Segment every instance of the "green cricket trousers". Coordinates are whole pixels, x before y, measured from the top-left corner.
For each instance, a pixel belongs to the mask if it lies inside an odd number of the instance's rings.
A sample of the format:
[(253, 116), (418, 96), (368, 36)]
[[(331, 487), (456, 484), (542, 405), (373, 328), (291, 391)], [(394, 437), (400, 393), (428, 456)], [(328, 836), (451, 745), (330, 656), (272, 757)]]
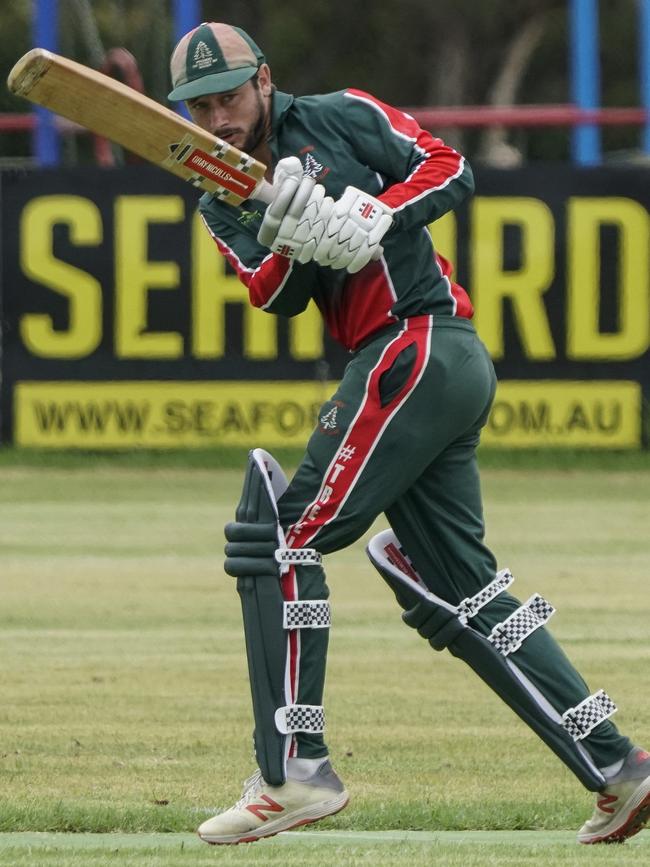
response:
[[(289, 547), (314, 547), (323, 553), (334, 552), (358, 540), (382, 511), (430, 591), (455, 605), (488, 585), (496, 575), (496, 559), (484, 543), (484, 525), (476, 449), (494, 397), (496, 382), (492, 361), (468, 319), (423, 315), (406, 319), (386, 329), (357, 351), (347, 367), (337, 392), (319, 411), (319, 422), (308, 443), (306, 454), (278, 507)], [(591, 692), (547, 630), (542, 627), (529, 636), (516, 653), (517, 665), (559, 713), (587, 698)], [(328, 629), (293, 631), (288, 652), (292, 702), (322, 705), (327, 649)], [(605, 767), (623, 757), (633, 745), (608, 720), (598, 725), (583, 742), (598, 767)], [(281, 579), (284, 599), (325, 599), (329, 595), (322, 569), (297, 566)], [(518, 608), (521, 602), (504, 591), (471, 621), (484, 635)], [(289, 756), (316, 757), (328, 754), (322, 734), (293, 734)]]

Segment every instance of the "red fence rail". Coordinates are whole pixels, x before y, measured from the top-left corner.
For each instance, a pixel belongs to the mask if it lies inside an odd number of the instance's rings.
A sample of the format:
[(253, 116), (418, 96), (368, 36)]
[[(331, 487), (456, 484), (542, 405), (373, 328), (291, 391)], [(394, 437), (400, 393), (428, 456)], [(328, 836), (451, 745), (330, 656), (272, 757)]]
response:
[[(569, 104), (549, 105), (522, 105), (509, 107), (491, 106), (441, 107), (430, 108), (416, 107), (402, 109), (410, 114), (425, 128), (456, 127), (492, 127), (496, 126), (523, 127), (575, 126), (582, 124), (593, 124), (601, 126), (639, 126), (648, 122), (650, 118), (644, 109), (633, 107), (617, 107), (586, 111)], [(31, 131), (36, 123), (34, 114), (16, 113), (0, 114), (0, 132), (18, 132)], [(74, 133), (85, 132), (84, 128), (62, 118), (57, 118), (57, 125), (62, 133)]]

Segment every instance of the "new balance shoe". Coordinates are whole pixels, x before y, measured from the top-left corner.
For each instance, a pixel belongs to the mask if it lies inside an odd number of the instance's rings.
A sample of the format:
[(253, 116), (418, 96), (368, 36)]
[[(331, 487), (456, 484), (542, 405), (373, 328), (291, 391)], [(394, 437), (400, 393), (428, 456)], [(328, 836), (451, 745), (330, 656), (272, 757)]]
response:
[(650, 754), (636, 746), (627, 756), (620, 771), (607, 782), (603, 790), (597, 793), (594, 814), (582, 827), (578, 833), (578, 841), (585, 844), (621, 842), (641, 831), (650, 818)]
[(349, 797), (344, 785), (333, 770), (329, 760), (325, 760), (314, 774), (305, 780), (288, 779), (282, 786), (271, 786), (263, 779), (259, 770), (245, 782), (242, 796), (234, 806), (206, 821), (199, 827), (197, 832), (201, 839), (210, 844), (235, 844), (253, 841), (333, 815), (345, 807)]

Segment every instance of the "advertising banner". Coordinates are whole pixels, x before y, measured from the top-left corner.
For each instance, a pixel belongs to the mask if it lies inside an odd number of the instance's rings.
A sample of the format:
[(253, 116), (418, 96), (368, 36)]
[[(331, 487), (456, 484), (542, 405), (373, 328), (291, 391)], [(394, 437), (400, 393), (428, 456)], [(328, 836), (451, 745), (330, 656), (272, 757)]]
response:
[[(229, 269), (195, 213), (197, 192), (190, 186), (149, 166), (132, 166), (111, 170), (87, 168), (0, 173), (2, 326), (0, 428), (3, 441), (25, 446), (64, 448), (163, 448), (223, 445), (303, 445), (350, 356), (325, 336), (315, 307), (288, 321), (251, 308), (244, 288)], [(474, 322), (494, 361), (501, 383), (483, 442), (508, 447), (634, 448), (648, 443), (642, 420), (650, 389), (650, 170), (637, 167), (579, 170), (566, 166), (537, 166), (513, 171), (476, 170), (477, 192), (467, 206), (430, 226), (438, 250), (456, 264), (455, 279), (469, 290), (475, 309)]]

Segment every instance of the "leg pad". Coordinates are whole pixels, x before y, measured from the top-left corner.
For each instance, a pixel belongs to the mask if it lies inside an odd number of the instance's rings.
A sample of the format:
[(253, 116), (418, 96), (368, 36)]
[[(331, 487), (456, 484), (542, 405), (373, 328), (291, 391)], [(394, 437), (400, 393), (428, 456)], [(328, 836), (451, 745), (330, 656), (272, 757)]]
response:
[(287, 487), (287, 480), (277, 462), (265, 451), (256, 449), (250, 453), (241, 497), (236, 513), (236, 521), (226, 526), (226, 572), (237, 578), (237, 588), (241, 601), (255, 725), (254, 736), (255, 753), (264, 779), (271, 785), (282, 785), (286, 779), (286, 764), (292, 735), (297, 732), (322, 732), (324, 724), (323, 707), (294, 704), (291, 699), (288, 670), (288, 637), (295, 628), (329, 628), (329, 604), (326, 600), (306, 601), (285, 601), (281, 586), (281, 575), (295, 564), (319, 565), (321, 555), (311, 549), (287, 549), (283, 531), (279, 524), (276, 501)]
[[(447, 647), (451, 653), (464, 661), (516, 712), (574, 773), (586, 788), (597, 792), (604, 784), (604, 778), (582, 746), (576, 743), (575, 733), (570, 729), (584, 728), (597, 717), (592, 728), (612, 713), (603, 701), (598, 701), (596, 707), (593, 696), (566, 712), (563, 718), (508, 657), (530, 633), (543, 624), (553, 610), (541, 597), (532, 597), (513, 616), (499, 625), (503, 646), (497, 650), (497, 643), (468, 625), (467, 621), (482, 605), (469, 607), (475, 609), (468, 616), (466, 599), (457, 607), (430, 592), (413, 568), (392, 531), (386, 531), (371, 539), (367, 549), (368, 557), (395, 594), (400, 605), (407, 609), (403, 615), (404, 622), (416, 629), (437, 651)], [(482, 592), (486, 604), (497, 594)], [(500, 573), (494, 581), (505, 583), (504, 573)]]

